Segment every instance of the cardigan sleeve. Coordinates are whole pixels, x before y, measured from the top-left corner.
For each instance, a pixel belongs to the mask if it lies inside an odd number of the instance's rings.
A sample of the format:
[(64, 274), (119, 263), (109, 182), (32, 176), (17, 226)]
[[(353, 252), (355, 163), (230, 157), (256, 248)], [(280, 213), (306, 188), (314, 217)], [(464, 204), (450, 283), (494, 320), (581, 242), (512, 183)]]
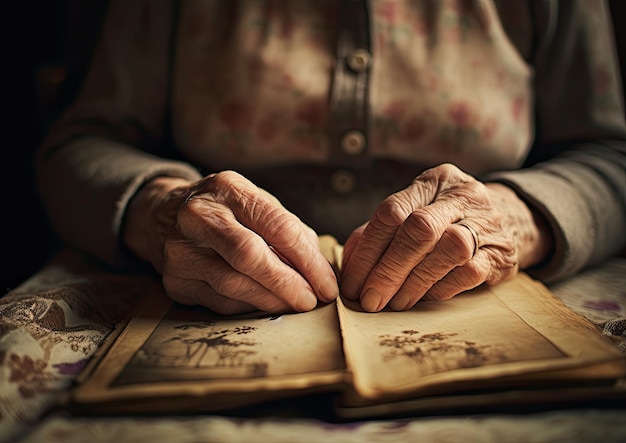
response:
[(622, 250), (626, 241), (626, 133), (622, 89), (608, 4), (601, 0), (589, 1), (577, 0), (557, 1), (543, 1), (546, 8), (543, 22), (548, 24), (541, 41), (535, 62), (535, 95), (536, 131), (535, 142), (528, 159), (528, 168), (491, 174), (486, 179), (504, 182), (516, 190), (520, 196), (545, 216), (553, 230), (555, 241), (555, 248), (549, 261), (528, 272), (549, 283), (565, 278)]
[(145, 0), (139, 1), (111, 0), (89, 71), (76, 100), (51, 127), (45, 140), (36, 153), (36, 165), (39, 192), (54, 229), (64, 242), (111, 264), (122, 265), (125, 260), (120, 235), (125, 210), (129, 201), (142, 184), (156, 176), (170, 176), (196, 180), (201, 176), (195, 168), (183, 162), (166, 159), (167, 139), (164, 131), (167, 115), (169, 46), (173, 21), (173, 3), (169, 0)]

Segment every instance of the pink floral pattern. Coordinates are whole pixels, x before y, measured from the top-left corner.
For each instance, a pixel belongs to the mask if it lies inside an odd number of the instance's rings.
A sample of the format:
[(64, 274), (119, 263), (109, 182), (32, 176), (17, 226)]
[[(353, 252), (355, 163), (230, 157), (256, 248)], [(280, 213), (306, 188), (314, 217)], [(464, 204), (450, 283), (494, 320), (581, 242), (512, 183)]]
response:
[(143, 275), (121, 275), (111, 274), (73, 252), (63, 251), (44, 269), (0, 299), (0, 441), (10, 441), (12, 432), (35, 421), (48, 408), (58, 401), (60, 396), (86, 364), (116, 324), (121, 321), (137, 299), (138, 291), (150, 283), (151, 279)]
[[(557, 86), (537, 97), (535, 89), (533, 15), (529, 3), (498, 0), (371, 0), (372, 53), (369, 101), (371, 120), (367, 155), (429, 166), (449, 160), (452, 152), (455, 164), (476, 176), (489, 171), (515, 169), (522, 164), (536, 132), (547, 139), (584, 138), (584, 133), (597, 134), (595, 127), (614, 121), (619, 112), (617, 76), (608, 60), (602, 1), (594, 0), (576, 2), (576, 30), (589, 37), (588, 43), (577, 42), (576, 52), (560, 50), (558, 41), (546, 41), (550, 57), (567, 66), (561, 73), (540, 72), (544, 84)], [(334, 0), (183, 2), (180, 13), (173, 87), (173, 138), (182, 155), (210, 169), (248, 169), (294, 163), (320, 163), (329, 160), (333, 141), (328, 139), (329, 104), (338, 35), (338, 3)], [(147, 3), (136, 6), (135, 18), (119, 17), (115, 25), (133, 27), (129, 33), (142, 42), (138, 47), (113, 43), (120, 60), (132, 61), (136, 49), (154, 63), (162, 63), (163, 54), (152, 54), (134, 28), (143, 27), (149, 32), (158, 15)], [(140, 91), (130, 110), (104, 109), (117, 104), (103, 100), (94, 112), (105, 119), (120, 112), (150, 114), (163, 97), (134, 78)], [(109, 89), (89, 91), (97, 97), (112, 97), (125, 93), (113, 78), (102, 79)], [(578, 62), (580, 57), (589, 75), (566, 68)], [(540, 134), (535, 129), (535, 108), (544, 119)], [(156, 112), (147, 125), (160, 125)], [(591, 102), (595, 109), (591, 113), (581, 109)], [(139, 78), (149, 77), (153, 71), (141, 72)]]
[[(372, 2), (372, 20), (374, 55), (370, 101), (372, 119), (370, 153), (375, 157), (394, 157), (423, 164), (439, 163), (450, 152), (457, 152), (459, 166), (471, 172), (479, 173), (487, 169), (515, 167), (528, 145), (529, 131), (532, 126), (525, 104), (530, 102), (531, 80), (529, 67), (521, 61), (498, 23), (498, 12), (489, 0), (450, 0), (433, 4), (424, 1), (378, 0)], [(315, 7), (304, 1), (259, 3), (240, 8), (225, 5), (182, 9), (181, 24), (186, 42), (179, 55), (182, 68), (176, 77), (190, 80), (177, 86), (178, 103), (191, 118), (179, 117), (173, 132), (184, 152), (218, 169), (223, 165), (228, 167), (322, 160), (329, 155), (326, 127), (329, 111), (330, 74), (334, 61), (337, 12), (336, 3), (327, 0)], [(198, 23), (227, 11), (232, 26), (199, 27)], [(479, 149), (483, 152), (479, 168), (474, 151)], [(208, 71), (212, 76), (210, 80), (196, 78)], [(230, 38), (230, 29), (237, 29), (237, 38)], [(193, 55), (193, 63), (187, 69), (186, 60)], [(202, 85), (206, 96), (196, 87)], [(197, 115), (212, 116), (198, 120)], [(468, 93), (468, 80), (473, 85)]]

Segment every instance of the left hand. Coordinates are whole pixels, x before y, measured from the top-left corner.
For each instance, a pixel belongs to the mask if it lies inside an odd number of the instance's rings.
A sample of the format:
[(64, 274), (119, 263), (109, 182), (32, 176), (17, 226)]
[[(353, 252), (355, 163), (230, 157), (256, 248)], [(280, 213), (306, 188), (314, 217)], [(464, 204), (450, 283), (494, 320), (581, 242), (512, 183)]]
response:
[(545, 221), (537, 214), (531, 211), (512, 189), (502, 184), (480, 182), (451, 164), (444, 164), (423, 172), (407, 188), (390, 196), (379, 205), (370, 221), (354, 231), (345, 243), (341, 282), (342, 295), (351, 300), (359, 300), (365, 311), (376, 312), (388, 305), (395, 310), (411, 309), (421, 298), (438, 300), (447, 299), (483, 283), (495, 284), (516, 274), (519, 269), (536, 264), (545, 259), (551, 248), (551, 238)]

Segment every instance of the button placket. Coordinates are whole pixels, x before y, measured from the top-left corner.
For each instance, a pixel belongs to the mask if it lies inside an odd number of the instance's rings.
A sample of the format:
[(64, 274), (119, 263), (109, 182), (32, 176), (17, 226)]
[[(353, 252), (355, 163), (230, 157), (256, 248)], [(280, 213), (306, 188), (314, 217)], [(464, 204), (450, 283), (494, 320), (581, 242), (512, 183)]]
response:
[(371, 51), (370, 8), (369, 0), (339, 0), (340, 9), (339, 30), (337, 42), (337, 55), (331, 92), (331, 114), (329, 118), (329, 135), (333, 141), (329, 160), (336, 170), (329, 176), (329, 188), (339, 194), (348, 194), (358, 187), (360, 181), (369, 167), (370, 160), (367, 154), (368, 149), (369, 107), (369, 77), (373, 64), (373, 56)]

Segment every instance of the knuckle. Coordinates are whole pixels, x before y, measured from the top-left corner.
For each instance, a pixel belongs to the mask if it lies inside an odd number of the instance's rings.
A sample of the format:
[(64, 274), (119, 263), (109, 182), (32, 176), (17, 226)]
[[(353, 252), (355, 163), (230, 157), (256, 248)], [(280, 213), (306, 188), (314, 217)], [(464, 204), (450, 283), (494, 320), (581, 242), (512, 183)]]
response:
[(444, 176), (457, 175), (460, 171), (460, 169), (452, 163), (446, 162), (447, 163), (443, 163), (440, 165), (435, 167), (434, 169)]
[(249, 184), (243, 176), (236, 172), (231, 170), (225, 170), (212, 175), (207, 178), (202, 191), (210, 193), (214, 195), (216, 199), (223, 201), (228, 201), (232, 204), (236, 204), (245, 205), (249, 199), (251, 192)]
[(226, 187), (230, 186), (233, 182), (240, 181), (242, 177), (239, 173), (231, 170), (224, 170), (212, 175), (208, 181), (214, 188), (219, 189), (222, 187)]
[(473, 239), (468, 240), (466, 235), (462, 233), (464, 228), (460, 227), (460, 228), (446, 230), (441, 240), (442, 244), (441, 251), (445, 256), (446, 260), (450, 263), (465, 263), (473, 257), (474, 247)]
[(302, 237), (305, 231), (302, 228), (301, 221), (285, 210), (278, 208), (274, 208), (269, 213), (268, 221), (270, 234), (280, 246), (290, 248), (298, 245), (303, 239)]
[(259, 253), (260, 249), (256, 237), (252, 235), (243, 236), (236, 233), (226, 236), (226, 247), (233, 251), (229, 261), (232, 267), (241, 272), (248, 274), (255, 274), (263, 269), (264, 255)]
[(392, 195), (386, 199), (378, 206), (370, 223), (375, 226), (382, 225), (383, 228), (393, 228), (401, 225), (410, 213), (411, 212), (402, 201), (398, 195)]
[(413, 211), (406, 219), (403, 224), (402, 229), (403, 233), (414, 243), (432, 241), (437, 238), (437, 231), (436, 222), (433, 215), (426, 211)]
[(442, 181), (446, 181), (453, 177), (463, 173), (458, 167), (451, 163), (446, 162), (433, 167), (423, 172), (417, 179)]

